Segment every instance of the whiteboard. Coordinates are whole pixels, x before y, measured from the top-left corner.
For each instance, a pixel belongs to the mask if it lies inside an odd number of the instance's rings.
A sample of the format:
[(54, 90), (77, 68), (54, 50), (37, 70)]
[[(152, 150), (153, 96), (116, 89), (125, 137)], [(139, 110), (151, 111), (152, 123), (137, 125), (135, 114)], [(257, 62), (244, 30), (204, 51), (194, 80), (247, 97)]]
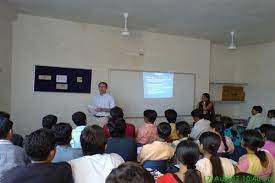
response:
[(121, 107), (124, 111), (125, 117), (143, 117), (143, 111), (147, 109), (152, 109), (156, 110), (159, 116), (164, 116), (164, 111), (171, 108), (176, 110), (179, 115), (189, 115), (194, 108), (195, 94), (195, 74), (174, 73), (174, 81), (173, 98), (144, 99), (143, 80), (143, 72), (151, 72), (149, 71), (144, 71), (122, 70), (109, 70), (109, 74), (110, 92), (114, 96), (115, 100), (117, 106)]

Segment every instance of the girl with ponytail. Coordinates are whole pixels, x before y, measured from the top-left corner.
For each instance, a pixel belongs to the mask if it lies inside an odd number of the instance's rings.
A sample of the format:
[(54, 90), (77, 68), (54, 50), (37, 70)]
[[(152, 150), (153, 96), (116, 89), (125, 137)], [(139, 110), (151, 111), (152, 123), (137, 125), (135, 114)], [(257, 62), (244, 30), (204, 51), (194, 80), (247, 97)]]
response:
[(246, 149), (247, 153), (241, 157), (240, 158), (237, 167), (237, 171), (242, 172), (250, 173), (251, 174), (263, 178), (271, 176), (273, 171), (274, 171), (273, 162), (273, 157), (268, 151), (260, 150), (264, 145), (264, 141), (263, 137), (260, 132), (259, 132), (255, 130), (247, 130), (242, 133), (243, 139), (241, 145)]
[(198, 161), (196, 165), (196, 167), (201, 173), (202, 177), (202, 181), (205, 183), (212, 183), (210, 182), (220, 183), (224, 182), (224, 178), (226, 177), (227, 178), (233, 176), (235, 172), (234, 167), (229, 159), (220, 157), (218, 155), (218, 150), (220, 146), (221, 142), (221, 138), (220, 137), (217, 133), (211, 132), (204, 132), (199, 138), (199, 143), (200, 143), (199, 147), (202, 154), (203, 154), (203, 158)]
[(217, 121), (213, 122), (212, 123), (211, 121), (210, 126), (213, 130), (213, 132), (217, 133), (220, 137), (221, 138), (221, 142), (222, 142), (218, 150), (218, 153), (223, 154), (230, 154), (234, 152), (234, 145), (231, 139), (228, 137), (224, 135), (225, 126), (223, 122)]
[(196, 143), (190, 140), (185, 140), (181, 142), (177, 146), (175, 154), (180, 168), (178, 172), (174, 174), (170, 173), (165, 174), (164, 176), (160, 177), (157, 179), (157, 183), (202, 183), (202, 179), (199, 171), (196, 170), (196, 163), (199, 159), (200, 153), (198, 146)]

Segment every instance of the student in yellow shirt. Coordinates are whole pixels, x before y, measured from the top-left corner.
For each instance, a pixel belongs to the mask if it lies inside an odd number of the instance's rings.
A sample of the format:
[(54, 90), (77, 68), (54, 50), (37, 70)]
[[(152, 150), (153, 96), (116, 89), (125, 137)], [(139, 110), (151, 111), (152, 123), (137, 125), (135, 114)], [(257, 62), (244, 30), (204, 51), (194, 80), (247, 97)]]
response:
[(178, 140), (179, 139), (176, 128), (177, 112), (173, 109), (169, 109), (165, 111), (165, 116), (170, 125), (171, 129), (171, 133), (169, 137), (169, 140), (174, 141), (174, 140)]

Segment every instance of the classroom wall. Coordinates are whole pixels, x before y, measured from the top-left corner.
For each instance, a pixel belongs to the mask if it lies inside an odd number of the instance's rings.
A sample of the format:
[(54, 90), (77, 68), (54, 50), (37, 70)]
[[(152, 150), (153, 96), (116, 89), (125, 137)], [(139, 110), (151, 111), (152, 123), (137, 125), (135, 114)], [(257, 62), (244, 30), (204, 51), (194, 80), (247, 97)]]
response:
[(9, 6), (3, 2), (0, 2), (0, 111), (5, 111), (10, 112), (11, 97), (10, 92), (11, 94), (11, 72), (12, 50), (11, 43), (12, 41), (12, 25), (11, 23), (13, 19), (14, 19), (16, 15), (14, 10)]
[(242, 104), (218, 104), (217, 107), (218, 112), (224, 114), (239, 118), (247, 118), (250, 114), (251, 107), (255, 105), (262, 105), (265, 113), (271, 108), (275, 108), (275, 97), (274, 93), (275, 89), (274, 81), (275, 75), (274, 68), (275, 70), (275, 64), (274, 60), (275, 52), (275, 42), (265, 44), (241, 47), (234, 51), (227, 50), (227, 47), (220, 45), (212, 45), (211, 50), (211, 60), (210, 75), (211, 81), (218, 81), (222, 80), (230, 82), (230, 81), (241, 82), (247, 82), (248, 86), (245, 87), (246, 93), (246, 102)]
[[(201, 40), (169, 35), (146, 32), (132, 32), (132, 36), (127, 38), (121, 37), (119, 28), (66, 21), (20, 14), (13, 25), (12, 92), (11, 111), (13, 120), (15, 121), (15, 130), (21, 133), (25, 134), (41, 126), (41, 118), (45, 115), (51, 113), (56, 114), (61, 121), (71, 122), (71, 114), (76, 111), (81, 110), (86, 111), (86, 107), (89, 103), (93, 95), (97, 93), (97, 83), (102, 80), (108, 81), (108, 69), (126, 69), (143, 70), (166, 71), (184, 72), (196, 74), (196, 102), (200, 99), (201, 93), (209, 91), (210, 44), (210, 40)], [(92, 94), (79, 94), (57, 93), (33, 92), (34, 65), (41, 65), (80, 68), (89, 68), (93, 70)], [(129, 120), (139, 127), (143, 122), (142, 118), (134, 118)], [(132, 52), (136, 52), (141, 48), (145, 50), (145, 56), (137, 56)], [(125, 88), (130, 91), (135, 88)], [(159, 122), (165, 119), (158, 119)]]

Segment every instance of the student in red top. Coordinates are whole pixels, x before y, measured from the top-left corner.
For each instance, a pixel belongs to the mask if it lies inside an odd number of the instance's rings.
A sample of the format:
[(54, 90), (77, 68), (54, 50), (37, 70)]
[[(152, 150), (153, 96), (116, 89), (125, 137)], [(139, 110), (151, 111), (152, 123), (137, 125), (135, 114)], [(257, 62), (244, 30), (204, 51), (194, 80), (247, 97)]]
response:
[[(110, 110), (110, 118), (113, 120), (119, 119), (123, 119), (124, 118), (124, 114), (122, 108), (116, 106)], [(127, 123), (126, 124), (125, 135), (126, 137), (130, 137), (135, 138), (135, 126), (133, 124)], [(107, 125), (106, 123), (103, 127), (104, 133), (106, 137), (106, 138), (110, 138), (110, 133)]]
[(195, 165), (199, 159), (200, 153), (198, 146), (196, 143), (190, 140), (185, 140), (181, 142), (180, 142), (176, 149), (175, 155), (179, 163), (180, 168), (178, 172), (173, 174), (172, 173), (168, 173), (163, 176), (162, 176), (157, 179), (157, 183), (201, 183), (202, 181), (201, 175), (200, 175), (199, 171), (196, 170), (196, 166)]

